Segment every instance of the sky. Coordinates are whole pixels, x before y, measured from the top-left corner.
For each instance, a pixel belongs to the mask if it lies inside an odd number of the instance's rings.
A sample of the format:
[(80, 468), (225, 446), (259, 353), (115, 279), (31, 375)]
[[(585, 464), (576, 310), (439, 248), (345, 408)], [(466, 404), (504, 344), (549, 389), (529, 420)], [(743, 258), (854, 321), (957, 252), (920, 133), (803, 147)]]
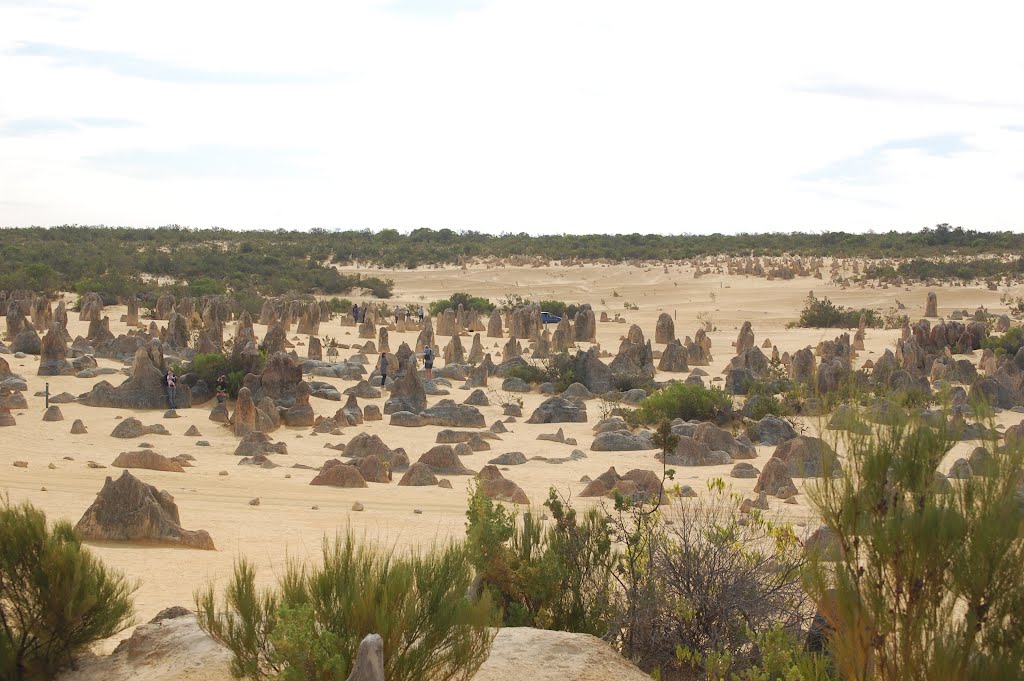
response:
[(943, 222), (975, 229), (1024, 230), (1024, 2), (812, 1), (394, 0), (141, 2), (0, 0), (0, 226), (74, 224), (248, 228), (441, 228), (540, 233), (689, 233), (818, 230), (915, 230)]

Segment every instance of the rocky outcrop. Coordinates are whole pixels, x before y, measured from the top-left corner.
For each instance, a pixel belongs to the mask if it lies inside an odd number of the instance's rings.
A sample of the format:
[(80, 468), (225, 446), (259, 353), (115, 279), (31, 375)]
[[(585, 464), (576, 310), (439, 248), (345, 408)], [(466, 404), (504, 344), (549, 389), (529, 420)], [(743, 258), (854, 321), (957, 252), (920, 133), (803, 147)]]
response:
[(487, 465), (476, 476), (479, 482), (479, 490), (486, 496), (495, 500), (528, 506), (530, 502), (524, 491), (514, 482), (505, 478), (495, 465)]
[(126, 439), (136, 438), (151, 434), (160, 435), (171, 435), (162, 424), (155, 424), (147, 426), (143, 425), (139, 420), (133, 417), (127, 417), (118, 424), (111, 433), (111, 437)]
[(789, 422), (775, 416), (769, 415), (756, 422), (750, 423), (744, 433), (751, 442), (759, 444), (776, 446), (796, 437), (797, 433)]
[(637, 434), (621, 431), (610, 431), (599, 433), (595, 438), (591, 446), (591, 451), (633, 451), (650, 450), (656, 448), (651, 439), (650, 434), (645, 432)]
[(244, 387), (239, 389), (234, 412), (230, 418), (230, 423), (232, 431), (236, 436), (244, 436), (249, 433), (255, 431), (257, 427), (257, 412), (256, 405), (253, 399), (252, 393), (249, 388)]
[(819, 438), (808, 436), (799, 436), (778, 446), (772, 456), (779, 459), (787, 465), (790, 476), (800, 478), (834, 476), (841, 474), (841, 469), (836, 453), (825, 441)]
[(469, 405), (460, 405), (449, 399), (443, 399), (435, 405), (422, 411), (420, 415), (425, 421), (425, 425), (465, 428), (483, 428), (487, 426), (484, 416), (476, 407)]
[(437, 485), (437, 479), (430, 467), (426, 463), (414, 462), (398, 483), (399, 486), (432, 486)]
[(420, 457), (417, 463), (421, 463), (429, 467), (433, 473), (444, 475), (471, 475), (471, 471), (463, 465), (459, 457), (450, 445), (437, 445), (429, 450)]
[(67, 360), (67, 348), (64, 337), (64, 328), (55, 322), (51, 324), (41, 342), (40, 361), (37, 375), (46, 376), (75, 375), (76, 371), (75, 367)]
[(933, 318), (938, 316), (937, 309), (937, 296), (935, 292), (931, 291), (927, 293), (926, 306), (924, 316)]
[(427, 408), (426, 393), (417, 373), (410, 362), (402, 367), (402, 372), (390, 387), (392, 396), (384, 404), (384, 414), (392, 414), (399, 411), (404, 411), (417, 414)]
[(587, 421), (587, 414), (585, 402), (566, 399), (559, 396), (547, 398), (533, 413), (526, 423), (533, 424), (562, 423), (581, 423)]
[(309, 485), (338, 487), (345, 488), (362, 488), (369, 487), (358, 469), (354, 466), (337, 462), (330, 466), (327, 463), (317, 476), (311, 481)]
[[(90, 392), (80, 398), (81, 403), (90, 406), (126, 409), (155, 409), (166, 410), (169, 406), (165, 379), (167, 368), (159, 342), (155, 340), (137, 350), (133, 360), (129, 378), (116, 388), (105, 380), (97, 383)], [(192, 406), (191, 392), (187, 385), (179, 380), (176, 395), (176, 407), (181, 410)]]
[(151, 450), (146, 449), (137, 451), (125, 452), (120, 453), (111, 465), (120, 468), (136, 468), (160, 471), (185, 473), (182, 465), (177, 461), (170, 459)]
[(178, 509), (171, 495), (137, 479), (126, 470), (116, 481), (108, 476), (96, 499), (74, 527), (78, 535), (87, 541), (152, 542), (174, 544), (197, 549), (215, 550), (213, 540), (205, 530), (189, 531), (181, 527)]
[(661, 344), (666, 344), (671, 343), (676, 340), (674, 322), (671, 316), (667, 313), (663, 312), (659, 316), (656, 323), (655, 334), (655, 342)]
[(265, 433), (256, 431), (252, 431), (245, 435), (234, 451), (235, 456), (250, 456), (279, 454), (286, 455), (288, 454), (286, 442), (275, 442)]

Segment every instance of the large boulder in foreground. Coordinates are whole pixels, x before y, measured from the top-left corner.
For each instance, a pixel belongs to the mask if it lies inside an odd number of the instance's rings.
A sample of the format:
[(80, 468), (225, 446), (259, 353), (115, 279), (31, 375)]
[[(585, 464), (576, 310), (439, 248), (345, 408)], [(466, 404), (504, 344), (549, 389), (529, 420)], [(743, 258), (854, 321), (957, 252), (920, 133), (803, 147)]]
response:
[[(117, 387), (106, 381), (101, 381), (80, 398), (80, 403), (90, 406), (126, 409), (169, 409), (169, 404), (165, 379), (167, 369), (159, 341), (155, 340), (137, 350), (133, 359), (130, 377)], [(176, 408), (181, 409), (190, 408), (192, 404), (190, 389), (180, 380), (177, 385), (176, 398)]]
[(505, 681), (509, 679), (529, 679), (533, 681), (650, 681), (650, 677), (616, 652), (609, 644), (592, 635), (516, 627), (500, 629), (494, 639), (489, 657), (474, 676), (472, 681)]
[(75, 527), (76, 532), (86, 541), (154, 542), (179, 545), (187, 547), (215, 551), (213, 540), (205, 530), (189, 531), (181, 527), (178, 509), (171, 495), (139, 480), (126, 470), (116, 481), (108, 477), (94, 502), (86, 511)]

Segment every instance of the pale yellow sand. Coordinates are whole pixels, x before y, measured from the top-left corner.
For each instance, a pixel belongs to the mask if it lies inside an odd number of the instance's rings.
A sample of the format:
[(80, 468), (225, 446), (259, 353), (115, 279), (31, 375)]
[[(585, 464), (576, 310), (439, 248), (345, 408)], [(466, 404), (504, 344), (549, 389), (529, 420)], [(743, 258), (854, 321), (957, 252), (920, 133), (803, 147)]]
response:
[[(184, 528), (209, 530), (219, 550), (211, 552), (146, 546), (92, 545), (104, 561), (140, 581), (135, 605), (142, 622), (169, 605), (191, 605), (194, 590), (212, 580), (223, 585), (238, 557), (246, 556), (257, 564), (262, 581), (269, 583), (289, 557), (306, 558), (317, 554), (322, 538), (351, 528), (358, 536), (403, 547), (463, 536), (468, 477), (452, 476), (453, 490), (373, 484), (367, 490), (308, 486), (315, 472), (288, 468), (293, 462), (317, 466), (338, 452), (323, 449), (325, 443), (347, 442), (360, 428), (346, 428), (343, 436), (310, 436), (310, 429), (281, 429), (271, 436), (288, 444), (289, 455), (274, 457), (283, 467), (272, 470), (239, 467), (232, 453), (238, 441), (226, 428), (207, 419), (212, 403), (182, 411), (180, 420), (163, 420), (160, 411), (135, 413), (70, 404), (62, 405), (64, 422), (42, 423), (43, 399), (32, 395), (49, 381), (51, 393), (85, 393), (95, 381), (69, 377), (36, 377), (37, 359), (6, 356), (13, 370), (29, 380), (28, 409), (16, 414), (17, 426), (0, 430), (0, 487), (15, 501), (30, 500), (51, 517), (77, 522), (108, 475), (119, 476), (121, 469), (90, 470), (85, 464), (88, 459), (109, 466), (117, 454), (147, 441), (167, 457), (188, 452), (198, 459), (184, 474), (133, 470), (134, 475), (173, 494), (179, 507)], [(758, 347), (767, 336), (784, 352), (837, 336), (838, 330), (787, 330), (785, 324), (796, 319), (809, 289), (847, 306), (885, 308), (903, 300), (913, 321), (923, 314), (927, 287), (844, 290), (812, 278), (769, 282), (762, 278), (717, 275), (695, 279), (689, 266), (647, 267), (590, 265), (583, 267), (512, 267), (401, 271), (358, 270), (396, 280), (394, 302), (424, 304), (459, 290), (497, 300), (510, 291), (533, 299), (554, 298), (570, 302), (590, 302), (598, 313), (621, 314), (629, 323), (598, 323), (598, 342), (613, 354), (631, 322), (639, 324), (648, 338), (653, 338), (655, 319), (664, 310), (675, 316), (676, 336), (694, 335), (701, 312), (709, 314), (718, 330), (712, 333), (714, 364), (704, 368), (715, 378), (734, 354), (731, 345), (743, 320), (752, 321)], [(505, 472), (539, 505), (551, 485), (571, 496), (581, 491), (580, 476), (595, 477), (612, 465), (621, 473), (632, 468), (660, 468), (652, 452), (620, 453), (589, 452), (593, 426), (600, 418), (599, 401), (588, 402), (589, 423), (529, 426), (523, 423), (544, 396), (524, 395), (524, 418), (487, 451), (463, 459), (475, 471), (502, 452), (519, 450), (529, 456), (567, 456), (575, 447), (536, 440), (537, 435), (563, 427), (589, 458), (557, 466), (534, 460)], [(435, 444), (436, 427), (410, 428), (389, 427), (386, 419), (363, 427), (393, 447), (404, 447), (413, 461)], [(939, 314), (983, 304), (993, 311), (1003, 312), (998, 293), (972, 286), (938, 289)], [(120, 415), (165, 425), (173, 435), (120, 440), (109, 437)], [(892, 346), (900, 331), (868, 330), (866, 351), (861, 353), (856, 366)], [(727, 475), (731, 466), (681, 469), (677, 480), (702, 491), (705, 479)], [(342, 327), (335, 321), (322, 324), (320, 335), (337, 337), (341, 343), (361, 344), (354, 327)], [(795, 507), (772, 498), (771, 504), (801, 523), (811, 523), (803, 494)], [(489, 424), (503, 417), (495, 401), (501, 380), (491, 380), (493, 406), (481, 408)], [(124, 332), (123, 307), (106, 308), (114, 335)], [(332, 415), (343, 403), (312, 399), (317, 414)], [(74, 418), (81, 418), (90, 430), (88, 435), (69, 435)], [(944, 467), (956, 457), (966, 455), (973, 445), (962, 442), (951, 452)], [(416, 334), (389, 334), (392, 350), (403, 340), (413, 344)], [(755, 481), (727, 479), (737, 490), (749, 494)], [(70, 335), (85, 334), (87, 325), (72, 315)], [(763, 446), (753, 464), (760, 469), (773, 450)], [(496, 353), (505, 340), (484, 339), (485, 351)], [(454, 383), (450, 397), (460, 403), (469, 394)], [(999, 417), (1003, 425), (1020, 421), (1019, 415), (1008, 412)], [(197, 425), (203, 437), (184, 437), (189, 425)], [(366, 505), (363, 513), (349, 511), (356, 499)], [(14, 460), (28, 461), (27, 469), (12, 467)], [(121, 368), (116, 362), (99, 359), (100, 365)], [(258, 508), (247, 504), (253, 496), (262, 499)], [(638, 304), (638, 311), (625, 310), (624, 302)], [(194, 446), (198, 439), (209, 440), (211, 447)], [(334, 380), (341, 390), (353, 383)], [(266, 328), (256, 325), (260, 339)]]

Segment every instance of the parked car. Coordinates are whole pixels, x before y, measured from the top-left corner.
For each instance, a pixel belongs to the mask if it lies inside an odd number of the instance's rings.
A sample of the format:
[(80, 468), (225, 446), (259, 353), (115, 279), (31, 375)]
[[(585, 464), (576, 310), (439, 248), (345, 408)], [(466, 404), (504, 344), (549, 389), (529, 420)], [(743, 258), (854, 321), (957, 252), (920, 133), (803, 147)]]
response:
[(541, 311), (541, 320), (544, 325), (551, 323), (556, 324), (561, 321), (561, 317), (546, 311)]

